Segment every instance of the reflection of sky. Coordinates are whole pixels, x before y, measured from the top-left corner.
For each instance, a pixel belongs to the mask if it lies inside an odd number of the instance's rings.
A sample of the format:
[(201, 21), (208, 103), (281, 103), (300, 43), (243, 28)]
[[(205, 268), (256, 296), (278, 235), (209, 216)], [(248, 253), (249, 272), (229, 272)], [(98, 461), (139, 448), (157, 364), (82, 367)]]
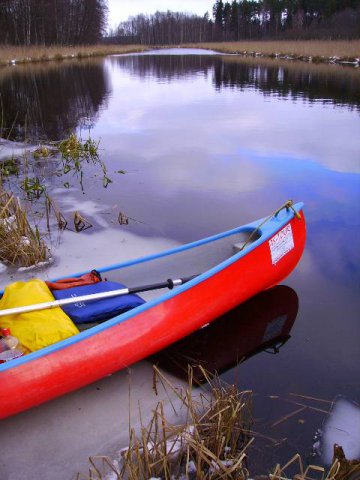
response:
[[(297, 98), (286, 99), (261, 93), (250, 87), (242, 90), (229, 88), (215, 89), (212, 70), (175, 76), (155, 78), (148, 71), (143, 78), (122, 66), (114, 58), (104, 61), (113, 87), (106, 109), (102, 110), (91, 136), (100, 140), (100, 150), (113, 183), (102, 190), (98, 166), (90, 177), (91, 165), (87, 165), (84, 177), (85, 195), (76, 189), (51, 192), (67, 215), (76, 209), (97, 226), (83, 234), (65, 232), (61, 245), (55, 252), (56, 263), (52, 268), (53, 273), (70, 272), (88, 264), (89, 257), (99, 265), (164, 247), (197, 239), (267, 215), (289, 198), (305, 202), (308, 233), (307, 246), (301, 262), (286, 282), (297, 291), (300, 302), (299, 314), (290, 340), (277, 356), (258, 355), (241, 366), (243, 384), (265, 394), (291, 391), (331, 399), (339, 392), (350, 397), (359, 395), (359, 300), (360, 228), (360, 174), (359, 114), (345, 107)], [(120, 210), (136, 221), (125, 227), (118, 227), (117, 216)], [(307, 426), (313, 433), (321, 423), (321, 417), (309, 420)], [(55, 178), (60, 187), (68, 177)], [(106, 223), (114, 228), (105, 232), (102, 228)], [(126, 171), (126, 175), (114, 174), (121, 169)]]
[[(267, 214), (289, 198), (305, 201), (308, 233), (307, 247), (301, 263), (287, 281), (300, 295), (300, 309), (293, 336), (280, 355), (269, 361), (265, 353), (247, 362), (241, 377), (247, 386), (266, 393), (286, 389), (330, 399), (341, 392), (351, 396), (360, 393), (352, 380), (360, 374), (356, 360), (359, 356), (358, 289), (359, 285), (360, 151), (358, 131), (360, 126), (358, 113), (349, 109), (315, 101), (311, 103), (300, 97), (287, 100), (264, 95), (253, 89), (227, 89), (215, 90), (211, 71), (206, 75), (198, 73), (169, 80), (153, 78), (149, 75), (141, 78), (109, 62), (114, 88), (108, 111), (102, 117), (96, 127), (96, 134), (104, 139), (109, 161), (130, 172), (116, 188), (121, 194), (123, 207), (135, 218), (145, 221), (164, 235), (184, 242), (226, 229)], [(311, 418), (310, 427), (313, 433), (321, 422)]]
[(360, 458), (360, 407), (341, 398), (336, 401), (328, 418), (325, 423), (323, 437), (321, 440), (322, 455), (327, 464), (331, 464), (334, 451), (334, 444), (341, 445), (348, 460), (356, 460)]
[[(236, 225), (241, 218), (248, 220), (268, 213), (267, 204), (274, 208), (288, 198), (305, 201), (307, 208), (311, 270), (316, 265), (320, 276), (333, 284), (356, 285), (358, 272), (356, 266), (359, 260), (359, 192), (360, 152), (358, 134), (360, 124), (358, 112), (319, 103), (307, 103), (302, 98), (285, 101), (250, 90), (223, 89), (219, 92), (215, 91), (211, 75), (195, 74), (163, 82), (150, 76), (140, 77), (121, 67), (113, 59), (106, 64), (112, 75), (113, 93), (107, 110), (96, 127), (96, 135), (103, 138), (110, 158), (123, 161), (137, 171), (123, 187), (124, 194), (138, 188), (133, 182), (141, 182), (142, 190), (138, 198), (149, 197), (151, 202), (133, 207), (135, 218), (146, 218), (168, 236), (185, 241)], [(181, 218), (181, 229), (177, 219)]]
[[(240, 147), (255, 150), (262, 154), (285, 155), (300, 158), (310, 158), (332, 170), (352, 172), (360, 172), (359, 147), (358, 133), (360, 124), (358, 114), (342, 108), (336, 109), (333, 105), (307, 104), (300, 99), (283, 101), (248, 90), (243, 92), (224, 88), (221, 93), (215, 94), (211, 76), (207, 78), (200, 74), (170, 82), (158, 82), (148, 78), (140, 78), (118, 68), (113, 61), (110, 65), (113, 84), (113, 96), (109, 103), (109, 107), (97, 126), (96, 130), (102, 137), (105, 131), (108, 144), (117, 144), (118, 135), (127, 135), (122, 139), (130, 148), (135, 141), (138, 154), (145, 153), (148, 159), (154, 156), (159, 157), (162, 153), (173, 154), (178, 150), (189, 149), (204, 149), (223, 155), (234, 153)], [(131, 133), (142, 134), (141, 140), (131, 137)], [(165, 134), (168, 141), (163, 141)]]
[[(177, 47), (176, 48), (156, 49), (138, 53), (132, 53), (128, 55), (135, 56), (146, 56), (148, 55), (153, 56), (155, 52), (156, 56), (162, 55), (160, 56), (166, 55), (164, 56), (173, 55), (184, 55), (184, 53), (187, 55), (197, 55), (195, 56), (204, 55), (223, 55), (222, 53), (211, 50), (207, 50), (198, 48), (185, 48), (187, 49)], [(126, 55), (120, 54), (122, 58)]]

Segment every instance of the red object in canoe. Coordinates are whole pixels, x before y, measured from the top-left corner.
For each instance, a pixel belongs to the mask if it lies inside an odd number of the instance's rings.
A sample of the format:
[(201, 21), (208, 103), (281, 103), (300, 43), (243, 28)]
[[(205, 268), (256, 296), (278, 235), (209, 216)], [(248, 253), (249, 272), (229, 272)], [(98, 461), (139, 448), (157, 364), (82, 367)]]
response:
[[(116, 265), (96, 269), (101, 273), (107, 272), (107, 276), (129, 286), (174, 277), (187, 277), (203, 272), (194, 279), (170, 291), (159, 291), (144, 304), (68, 339), (9, 362), (0, 365), (0, 419), (12, 415), (77, 389), (149, 356), (202, 327), (256, 294), (277, 284), (291, 273), (300, 259), (305, 246), (306, 230), (302, 204), (297, 204), (292, 208), (285, 208), (265, 221), (261, 219), (252, 223), (168, 251)], [(252, 232), (252, 239), (242, 251), (239, 242), (246, 240)], [(74, 276), (80, 276), (87, 272), (81, 272)], [(300, 219), (294, 212), (300, 213)]]

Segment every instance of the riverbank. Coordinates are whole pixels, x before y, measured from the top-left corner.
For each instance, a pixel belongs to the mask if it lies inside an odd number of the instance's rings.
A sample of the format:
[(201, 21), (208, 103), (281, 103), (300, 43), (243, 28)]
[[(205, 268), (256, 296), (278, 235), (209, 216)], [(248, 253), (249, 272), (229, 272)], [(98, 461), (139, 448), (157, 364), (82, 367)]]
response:
[(122, 54), (146, 51), (151, 47), (140, 45), (103, 45), (81, 46), (22, 46), (0, 45), (0, 66), (12, 65), (36, 62), (59, 61), (67, 59), (78, 59), (105, 56), (115, 54)]
[[(139, 404), (139, 418), (136, 425), (142, 425), (140, 430), (129, 425), (129, 436), (128, 445), (118, 450), (117, 458), (113, 460), (109, 456), (97, 455), (89, 457), (89, 476), (78, 473), (78, 479), (90, 480), (96, 478), (100, 480), (165, 479), (192, 480), (203, 478), (211, 480), (248, 480), (250, 476), (255, 479), (308, 480), (315, 474), (325, 480), (346, 480), (358, 478), (360, 471), (360, 460), (347, 460), (343, 447), (337, 444), (331, 446), (332, 463), (326, 467), (306, 462), (296, 453), (283, 467), (278, 463), (270, 474), (253, 474), (254, 461), (252, 457), (258, 457), (261, 448), (253, 446), (262, 436), (252, 429), (256, 426), (253, 411), (253, 391), (240, 391), (236, 385), (223, 382), (220, 377), (209, 372), (201, 365), (194, 367), (188, 366), (188, 385), (180, 389), (174, 385), (160, 369), (154, 366), (153, 386), (155, 395), (158, 395), (158, 388), (170, 398), (176, 398), (177, 402), (169, 416), (165, 412), (167, 405), (160, 400), (145, 423)], [(283, 417), (277, 422), (286, 421), (299, 413), (299, 408)], [(330, 402), (320, 400), (331, 406), (330, 419), (338, 407)], [(201, 387), (204, 380), (208, 387)], [(313, 399), (302, 397), (302, 401)], [(308, 407), (302, 403), (302, 408)]]
[[(222, 53), (250, 57), (258, 57), (275, 58), (283, 60), (299, 60), (313, 63), (348, 64), (355, 66), (360, 66), (360, 40), (308, 40), (290, 41), (286, 40), (268, 41), (257, 41), (219, 42), (211, 42), (181, 45), (182, 48), (195, 48), (218, 51)], [(0, 50), (0, 66), (21, 64), (35, 62), (59, 61), (69, 59), (77, 59), (98, 57), (116, 54), (138, 53), (156, 48), (169, 48), (169, 46), (121, 45), (66, 46), (11, 46), (1, 45)]]
[(184, 47), (208, 49), (223, 53), (240, 55), (242, 56), (275, 58), (289, 60), (299, 60), (316, 63), (349, 63), (355, 66), (360, 64), (360, 40), (353, 40), (349, 41), (343, 40), (308, 40), (290, 41), (286, 40), (268, 41), (260, 41), (217, 42), (213, 42), (183, 45)]

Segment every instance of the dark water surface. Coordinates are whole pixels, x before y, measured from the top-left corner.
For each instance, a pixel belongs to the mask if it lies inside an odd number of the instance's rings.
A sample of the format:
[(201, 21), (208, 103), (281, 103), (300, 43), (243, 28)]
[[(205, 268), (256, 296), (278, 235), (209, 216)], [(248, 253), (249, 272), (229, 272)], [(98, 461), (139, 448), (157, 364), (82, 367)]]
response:
[[(225, 379), (255, 392), (255, 430), (275, 440), (258, 439), (255, 450), (262, 453), (250, 461), (260, 471), (299, 452), (309, 458), (315, 432), (321, 427), (332, 400), (338, 395), (360, 402), (359, 228), (360, 218), (359, 186), (360, 160), (360, 70), (341, 67), (241, 59), (233, 56), (205, 55), (161, 55), (116, 56), (94, 61), (78, 61), (0, 69), (0, 85), (5, 127), (13, 140), (58, 140), (75, 130), (100, 141), (101, 154), (112, 182), (105, 190), (96, 167), (85, 167), (82, 190), (76, 177), (55, 175), (56, 167), (45, 170), (48, 189), (61, 205), (71, 202), (82, 206), (97, 230), (106, 233), (109, 225), (150, 238), (154, 236), (187, 243), (269, 214), (289, 198), (305, 203), (308, 231), (306, 250), (299, 266), (281, 287), (251, 301), (250, 306), (241, 307), (199, 337), (176, 347), (175, 358), (191, 354), (222, 371)], [(119, 208), (131, 218), (128, 226), (115, 226)], [(285, 420), (280, 419), (300, 408), (307, 407)], [(326, 401), (310, 400), (303, 397), (314, 397)], [(114, 244), (114, 260), (119, 245)]]

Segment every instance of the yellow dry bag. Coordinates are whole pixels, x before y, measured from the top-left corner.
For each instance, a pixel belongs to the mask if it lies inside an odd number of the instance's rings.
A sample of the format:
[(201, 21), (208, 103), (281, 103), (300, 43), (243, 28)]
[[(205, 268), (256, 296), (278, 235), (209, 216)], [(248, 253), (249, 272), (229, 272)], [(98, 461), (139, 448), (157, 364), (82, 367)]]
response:
[[(11, 315), (0, 317), (0, 328), (10, 328), (12, 335), (18, 338), (25, 352), (35, 351), (67, 338), (80, 332), (73, 322), (64, 312), (59, 306), (55, 308)], [(16, 282), (7, 286), (3, 296), (0, 300), (0, 310), (47, 302), (56, 300), (43, 280), (35, 279), (25, 282)]]

